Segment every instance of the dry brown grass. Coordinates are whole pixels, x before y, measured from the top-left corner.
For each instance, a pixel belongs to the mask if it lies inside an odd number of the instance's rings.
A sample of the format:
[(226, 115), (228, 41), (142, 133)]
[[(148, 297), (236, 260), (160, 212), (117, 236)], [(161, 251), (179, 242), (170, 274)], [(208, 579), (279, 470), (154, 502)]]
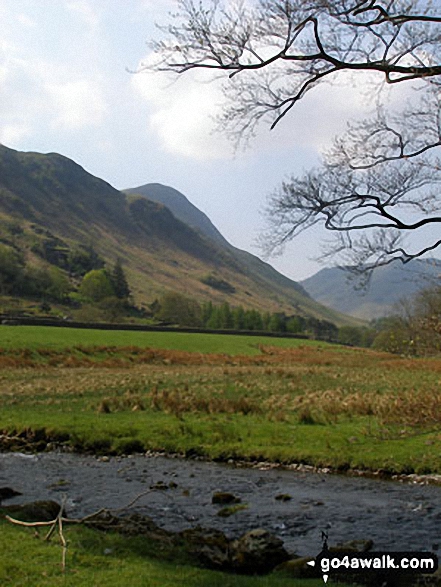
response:
[(433, 359), (404, 359), (383, 353), (344, 349), (302, 347), (291, 349), (264, 347), (261, 355), (232, 357), (219, 354), (203, 354), (132, 347), (77, 347), (70, 351), (43, 349), (37, 351), (17, 350), (0, 352), (0, 400), (11, 405), (26, 401), (28, 405), (60, 403), (67, 400), (82, 410), (92, 410), (101, 414), (124, 411), (157, 410), (180, 417), (185, 413), (217, 414), (253, 414), (275, 421), (285, 422), (292, 419), (302, 423), (333, 423), (343, 418), (374, 417), (383, 425), (429, 428), (441, 426), (441, 389), (438, 375), (441, 370), (441, 361)]

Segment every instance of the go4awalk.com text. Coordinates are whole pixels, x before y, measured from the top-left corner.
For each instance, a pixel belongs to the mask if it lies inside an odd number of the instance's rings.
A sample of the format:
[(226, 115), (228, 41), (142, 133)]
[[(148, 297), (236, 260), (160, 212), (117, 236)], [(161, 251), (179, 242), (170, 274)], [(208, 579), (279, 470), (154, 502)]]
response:
[(307, 563), (311, 566), (315, 567), (322, 573), (325, 584), (331, 574), (336, 574), (378, 573), (391, 574), (430, 574), (435, 572), (438, 567), (438, 559), (436, 555), (428, 552), (374, 552), (366, 553), (344, 552), (333, 552), (325, 548), (314, 560)]

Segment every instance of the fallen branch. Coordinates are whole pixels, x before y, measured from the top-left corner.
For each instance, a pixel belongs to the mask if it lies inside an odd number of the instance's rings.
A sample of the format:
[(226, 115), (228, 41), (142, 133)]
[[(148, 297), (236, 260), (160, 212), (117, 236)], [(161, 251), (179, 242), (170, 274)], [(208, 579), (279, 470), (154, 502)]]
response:
[(45, 537), (44, 541), (49, 541), (56, 530), (62, 547), (62, 571), (65, 572), (66, 568), (66, 560), (68, 544), (64, 536), (63, 528), (63, 524), (83, 524), (97, 518), (104, 514), (113, 514), (122, 512), (130, 508), (140, 499), (155, 490), (149, 489), (139, 494), (126, 505), (120, 508), (112, 509), (102, 508), (81, 518), (70, 518), (63, 516), (67, 495), (63, 496), (59, 512), (55, 519), (49, 521), (27, 522), (15, 519), (8, 515), (5, 515), (5, 519), (11, 523), (19, 526), (36, 528), (43, 527), (49, 527), (49, 530)]
[(64, 508), (66, 501), (66, 496), (64, 496), (57, 517), (53, 520), (45, 522), (26, 522), (15, 519), (7, 515), (5, 517), (8, 521), (19, 526), (32, 527), (50, 527), (50, 528), (45, 538), (46, 541), (49, 541), (56, 528), (58, 528), (58, 534), (62, 548), (62, 571), (65, 573), (66, 567), (67, 542), (63, 533), (63, 522), (70, 521), (63, 517)]

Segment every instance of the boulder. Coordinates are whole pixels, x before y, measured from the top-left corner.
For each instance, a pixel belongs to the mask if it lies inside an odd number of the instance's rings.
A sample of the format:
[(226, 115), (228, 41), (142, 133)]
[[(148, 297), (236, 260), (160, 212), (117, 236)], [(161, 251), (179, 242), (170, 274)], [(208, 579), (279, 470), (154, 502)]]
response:
[(257, 528), (246, 533), (238, 539), (231, 542), (230, 547), (230, 556), (233, 569), (239, 572), (248, 573), (263, 573), (270, 572), (274, 567), (291, 558), (283, 546), (283, 541), (265, 529)]
[(8, 515), (13, 518), (23, 521), (30, 522), (45, 522), (54, 520), (59, 515), (61, 505), (54, 501), (46, 500), (48, 501), (38, 501), (17, 505), (2, 506), (1, 511), (4, 515)]
[(158, 547), (172, 545), (173, 541), (173, 534), (161, 528), (149, 517), (138, 513), (134, 513), (124, 516), (116, 516), (109, 511), (105, 510), (89, 518), (86, 523), (90, 527), (103, 531), (112, 530), (126, 535), (133, 536), (143, 535), (158, 543)]
[(9, 487), (0, 487), (0, 505), (3, 500), (5, 500), (10, 499), (14, 497), (22, 495), (21, 493)]
[(198, 526), (194, 528), (185, 530), (179, 533), (178, 537), (183, 541), (185, 550), (199, 561), (202, 565), (216, 569), (228, 569), (231, 567), (230, 558), (230, 545), (228, 540), (223, 532), (213, 529), (205, 529)]

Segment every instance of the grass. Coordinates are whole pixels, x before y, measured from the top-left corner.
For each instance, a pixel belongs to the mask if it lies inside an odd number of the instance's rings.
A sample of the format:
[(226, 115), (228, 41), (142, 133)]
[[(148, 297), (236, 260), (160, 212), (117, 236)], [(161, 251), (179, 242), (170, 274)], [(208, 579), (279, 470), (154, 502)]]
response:
[(0, 325), (0, 349), (32, 349), (44, 348), (61, 350), (78, 346), (97, 346), (132, 347), (165, 349), (204, 353), (225, 353), (229, 355), (243, 354), (248, 355), (259, 354), (259, 345), (273, 345), (285, 348), (290, 348), (305, 344), (315, 346), (320, 343), (298, 339), (231, 335), (223, 335), (199, 333), (191, 334), (175, 332), (119, 331), (112, 331), (89, 329), (62, 328), (38, 326), (14, 326)]
[[(240, 458), (288, 462), (297, 461), (323, 466), (385, 469), (391, 472), (441, 472), (439, 457), (441, 446), (441, 360), (419, 360), (298, 340), (197, 334), (114, 332), (35, 327), (0, 327), (0, 430), (46, 445), (48, 439), (67, 443), (82, 451), (124, 453), (149, 449), (200, 454), (219, 459)], [(30, 530), (11, 526), (0, 520), (0, 584), (12, 587), (81, 586), (113, 586), (254, 587), (318, 587), (323, 581), (294, 579), (277, 574), (260, 577), (238, 576), (194, 568), (185, 560), (173, 558), (145, 540), (73, 526), (66, 531), (69, 542), (68, 569), (64, 576), (60, 569), (60, 546), (35, 539)]]
[[(138, 335), (157, 340), (157, 350), (142, 347), (66, 346), (74, 342), (68, 329), (49, 329), (52, 345), (38, 348), (48, 329), (11, 327), (9, 336), (16, 337), (0, 355), (0, 430), (41, 440), (43, 446), (47, 439), (67, 441), (78, 450), (121, 454), (151, 449), (202, 455), (217, 459), (239, 458), (303, 463), (340, 468), (384, 469), (390, 472), (441, 472), (439, 453), (441, 446), (441, 411), (440, 360), (405, 359), (387, 354), (320, 344), (313, 345), (297, 340), (271, 339), (271, 347), (255, 347), (261, 339), (252, 337), (246, 353), (237, 355), (237, 344), (245, 344), (247, 337), (169, 333), (117, 333), (111, 343), (121, 342), (120, 335)], [(159, 349), (160, 343), (181, 346), (184, 336), (189, 347), (203, 349), (204, 353)], [(207, 336), (213, 346), (231, 351), (214, 354), (207, 352)], [(114, 333), (85, 331), (85, 336), (101, 337), (113, 338)], [(19, 349), (18, 342), (27, 339), (28, 347)]]
[(65, 532), (68, 542), (67, 569), (64, 574), (61, 570), (61, 550), (55, 539), (49, 542), (35, 538), (33, 530), (15, 527), (0, 520), (0, 584), (9, 587), (100, 587), (120, 587), (124, 585), (132, 587), (206, 587), (293, 587), (317, 587), (323, 584), (322, 580), (310, 580), (294, 579), (274, 573), (263, 577), (248, 577), (201, 569), (190, 565), (183, 560), (175, 560), (167, 553), (158, 553), (158, 546), (142, 537), (129, 537), (116, 534), (99, 532), (82, 527), (69, 527)]

